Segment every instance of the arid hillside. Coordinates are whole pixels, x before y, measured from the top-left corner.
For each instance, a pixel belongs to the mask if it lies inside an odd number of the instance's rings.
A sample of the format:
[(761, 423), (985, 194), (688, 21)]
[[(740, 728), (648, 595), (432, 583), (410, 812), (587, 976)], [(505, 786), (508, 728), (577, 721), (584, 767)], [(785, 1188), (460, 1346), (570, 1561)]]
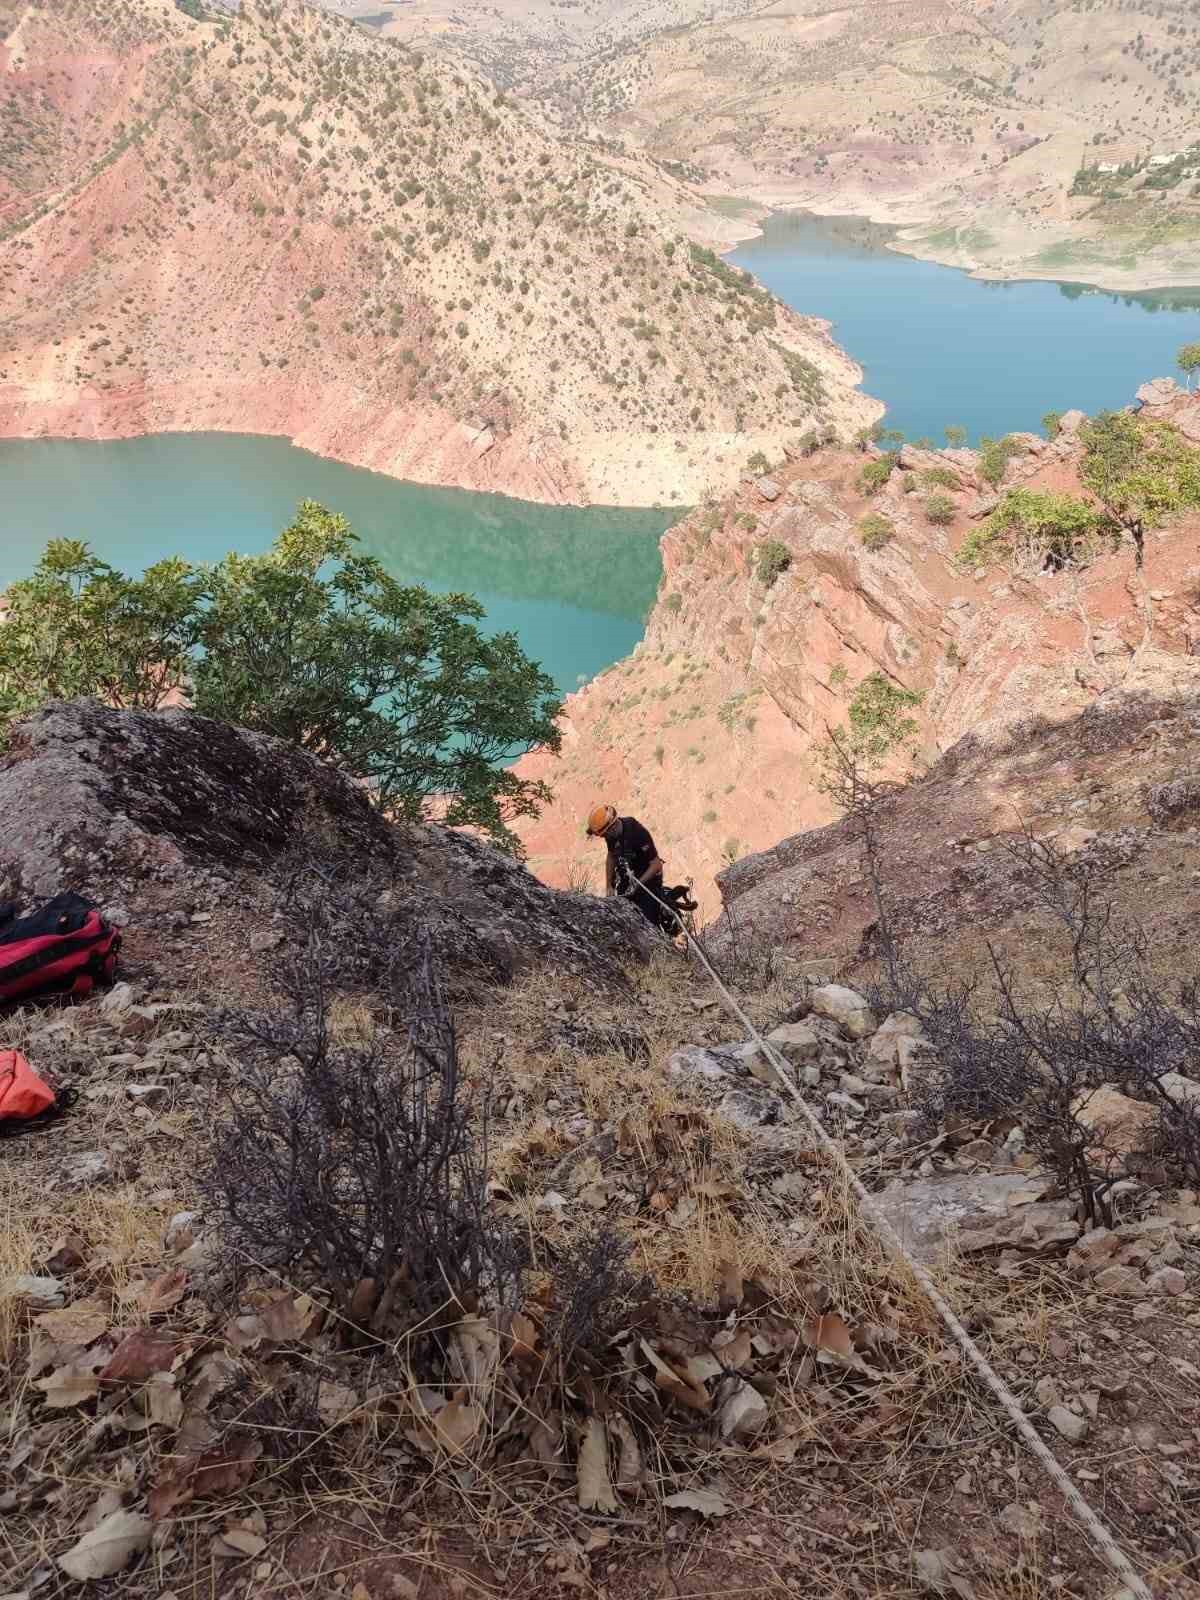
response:
[(793, 432), (821, 423), (848, 432), (879, 410), (853, 387), (860, 375), (818, 322), (800, 319), (684, 235), (703, 214), (692, 193), (651, 161), (550, 129), (535, 109), (513, 105), (474, 72), (375, 38), (354, 23), (295, 4), (246, 0), (237, 13), (196, 20), (167, 0), (4, 4), (0, 16), (0, 433), (110, 435), (169, 429), (228, 429), (286, 434), (316, 451), (418, 480), (501, 490), (548, 502), (691, 503), (710, 486), (729, 484), (756, 448), (776, 452)]
[[(1033, 717), (1061, 726), (1147, 671), (1148, 661), (1186, 659), (1200, 644), (1200, 518), (1191, 511), (1145, 535), (1145, 566), (1135, 567), (1132, 545), (1098, 538), (1085, 561), (1056, 570), (990, 536), (1005, 506), (1029, 506), (1019, 493), (1092, 499), (1080, 486), (1083, 416), (1073, 412), (1053, 441), (1017, 434), (989, 458), (961, 449), (929, 451), (906, 446), (896, 455), (828, 448), (784, 463), (765, 480), (746, 479), (735, 496), (703, 506), (663, 536), (664, 579), (645, 639), (634, 653), (567, 700), (562, 759), (527, 757), (525, 768), (554, 777), (557, 804), (523, 832), (535, 872), (552, 882), (599, 883), (603, 851), (583, 839), (580, 819), (599, 797), (648, 822), (667, 861), (670, 882), (694, 873), (706, 915), (721, 908), (714, 874), (838, 813), (818, 788), (817, 747), (845, 721), (858, 689), (874, 674), (923, 698), (913, 710), (917, 772), (927, 770), (968, 735), (986, 750)], [(1200, 439), (1200, 401), (1168, 381), (1146, 387), (1142, 423), (1167, 418), (1183, 450)], [(979, 837), (1014, 826), (1019, 789), (985, 780), (960, 831)], [(1069, 811), (1079, 797), (1063, 767), (1038, 800), (1038, 812)]]
[(1110, 285), (1147, 287), (1194, 281), (1200, 211), (1190, 183), (1137, 195), (1132, 204), (1112, 206), (1071, 190), (1083, 160), (1130, 152), (1144, 160), (1185, 149), (1195, 136), (1200, 77), (1200, 20), (1187, 0), (1088, 0), (906, 0), (886, 6), (859, 0), (833, 10), (815, 0), (763, 6), (679, 4), (646, 10), (636, 28), (622, 7), (543, 8), (510, 1), (507, 6), (405, 7), (394, 22), (380, 5), (361, 6), (388, 31), (428, 35), (475, 58), (549, 107), (565, 127), (591, 127), (672, 162), (705, 183), (710, 193), (912, 225), (902, 245), (923, 256), (1008, 275), (1085, 278)]

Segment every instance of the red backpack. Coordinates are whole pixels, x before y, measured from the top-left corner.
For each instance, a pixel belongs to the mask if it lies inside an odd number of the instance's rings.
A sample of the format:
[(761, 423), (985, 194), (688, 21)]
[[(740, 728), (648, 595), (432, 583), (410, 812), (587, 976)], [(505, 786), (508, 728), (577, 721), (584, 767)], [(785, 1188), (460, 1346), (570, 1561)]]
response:
[(72, 893), (62, 893), (31, 915), (17, 919), (10, 908), (0, 908), (0, 1007), (31, 998), (53, 995), (83, 998), (98, 984), (113, 982), (120, 943), (120, 933), (102, 920), (96, 905)]

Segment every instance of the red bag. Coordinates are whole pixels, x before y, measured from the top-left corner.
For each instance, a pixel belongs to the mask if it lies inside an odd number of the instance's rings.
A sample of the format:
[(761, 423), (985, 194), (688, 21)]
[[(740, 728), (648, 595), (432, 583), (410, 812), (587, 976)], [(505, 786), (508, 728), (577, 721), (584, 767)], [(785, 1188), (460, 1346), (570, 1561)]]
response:
[(56, 1095), (34, 1072), (23, 1055), (15, 1051), (0, 1051), (0, 1122), (11, 1120), (27, 1120), (43, 1114), (56, 1105)]
[(51, 900), (39, 912), (0, 924), (0, 1007), (32, 997), (54, 994), (83, 998), (99, 983), (113, 982), (121, 935), (104, 921), (95, 905), (75, 894), (64, 893)]

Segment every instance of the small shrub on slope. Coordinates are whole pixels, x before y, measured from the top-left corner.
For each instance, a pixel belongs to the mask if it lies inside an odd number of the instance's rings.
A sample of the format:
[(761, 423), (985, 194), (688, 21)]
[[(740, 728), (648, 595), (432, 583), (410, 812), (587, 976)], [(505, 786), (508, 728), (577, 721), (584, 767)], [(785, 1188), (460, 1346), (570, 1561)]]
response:
[(861, 470), (859, 477), (859, 484), (863, 493), (872, 496), (878, 493), (887, 483), (898, 462), (898, 455), (890, 452), (868, 462)]
[(767, 540), (758, 546), (755, 559), (755, 568), (758, 579), (767, 588), (772, 588), (781, 575), (789, 569), (792, 558), (787, 546), (776, 540)]
[(928, 521), (935, 526), (948, 526), (953, 522), (956, 511), (956, 504), (949, 495), (942, 493), (933, 493), (925, 501), (925, 514)]
[(960, 565), (968, 567), (1009, 559), (1061, 566), (1088, 560), (1094, 553), (1098, 535), (1108, 519), (1089, 503), (1071, 495), (1020, 488), (1009, 491), (996, 509), (964, 542), (956, 555)]
[(870, 513), (859, 521), (859, 531), (861, 543), (868, 551), (876, 552), (886, 547), (895, 536), (895, 525), (886, 517), (878, 513)]

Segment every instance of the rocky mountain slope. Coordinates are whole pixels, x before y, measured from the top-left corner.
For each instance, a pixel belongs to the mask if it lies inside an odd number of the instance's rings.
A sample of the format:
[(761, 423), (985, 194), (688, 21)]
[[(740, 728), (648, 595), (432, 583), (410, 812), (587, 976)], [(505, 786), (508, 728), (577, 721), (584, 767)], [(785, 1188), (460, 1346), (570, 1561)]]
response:
[(286, 0), (247, 0), (235, 14), (196, 20), (167, 0), (124, 0), (113, 6), (5, 2), (0, 18), (0, 433), (108, 436), (170, 428), (279, 432), (316, 451), (418, 480), (501, 490), (549, 502), (684, 503), (733, 478), (753, 449), (771, 449), (816, 418), (847, 431), (878, 412), (853, 386), (861, 375), (816, 322), (798, 318), (684, 236), (701, 211), (692, 193), (652, 162), (552, 130), (534, 109), (512, 105), (473, 70), (375, 39), (354, 24)]
[(950, 0), (881, 6), (862, 0), (832, 10), (814, 0), (782, 5), (673, 6), (635, 31), (607, 7), (547, 11), (513, 0), (504, 7), (407, 8), (384, 26), (410, 34), (422, 29), (502, 71), (570, 127), (591, 126), (701, 174), (711, 192), (908, 225), (901, 247), (931, 258), (1008, 275), (1079, 278), (1120, 287), (1191, 283), (1200, 216), (1190, 182), (1113, 207), (1072, 191), (1075, 173), (1094, 152), (1174, 152), (1194, 139), (1200, 79), (1200, 25), (1187, 1), (1079, 4), (1069, 0)]
[[(1074, 413), (1054, 441), (1019, 435), (997, 488), (984, 481), (976, 452), (903, 447), (895, 468), (874, 493), (863, 484), (864, 453), (830, 448), (785, 463), (766, 480), (746, 479), (736, 495), (700, 508), (663, 538), (664, 578), (645, 638), (633, 655), (568, 699), (562, 761), (528, 758), (529, 771), (554, 770), (557, 804), (523, 832), (535, 870), (553, 882), (598, 880), (598, 855), (581, 836), (579, 820), (600, 796), (648, 822), (675, 878), (694, 873), (708, 915), (721, 907), (713, 877), (732, 862), (831, 818), (835, 811), (817, 789), (814, 753), (829, 728), (843, 725), (854, 691), (874, 672), (924, 697), (915, 711), (920, 768), (928, 769), (967, 739), (996, 750), (1032, 716), (1061, 727), (1165, 658), (1190, 673), (1199, 639), (1197, 517), (1187, 514), (1147, 537), (1145, 568), (1135, 569), (1129, 547), (1058, 573), (988, 557), (965, 567), (958, 554), (1009, 487), (1077, 493), (1082, 414)], [(1008, 827), (1026, 801), (1002, 779), (1003, 762), (976, 793), (977, 809), (959, 831), (977, 840)], [(1143, 416), (1169, 418), (1192, 440), (1200, 439), (1200, 397), (1186, 395), (1169, 381), (1147, 387)], [(1061, 812), (1079, 799), (1062, 773)]]
[[(647, 938), (628, 907), (546, 889), (502, 855), (437, 829), (393, 830), (350, 782), (297, 749), (179, 712), (135, 713), (53, 704), (17, 727), (0, 764), (0, 880), (23, 901), (68, 885), (102, 898), (125, 932), (119, 985), (79, 1006), (5, 1012), (2, 1038), (73, 1099), (60, 1119), (7, 1144), (0, 1168), (0, 1379), (7, 1445), (0, 1463), (7, 1579), (57, 1595), (111, 1579), (138, 1599), (285, 1588), (302, 1595), (417, 1600), (518, 1592), (535, 1600), (601, 1587), (614, 1600), (748, 1593), (913, 1595), (940, 1591), (1011, 1600), (1014, 1570), (1030, 1600), (1086, 1600), (1111, 1588), (1103, 1560), (965, 1365), (906, 1270), (889, 1259), (794, 1097), (800, 1094), (955, 1306), (1048, 1445), (1101, 1510), (1157, 1600), (1191, 1600), (1198, 1371), (1190, 1359), (1200, 1244), (1196, 1199), (1126, 1175), (1111, 1225), (1091, 1228), (1009, 1123), (959, 1117), (931, 1140), (911, 1135), (922, 1085), (937, 1069), (912, 1015), (883, 1015), (842, 984), (758, 980), (738, 990), (793, 1085), (730, 1024), (704, 974)], [(450, 1074), (466, 1120), (429, 1125), (417, 1161), (452, 1144), (458, 1180), (444, 1198), (457, 1226), (464, 1184), (477, 1201), (466, 1238), (488, 1263), (459, 1297), (440, 1281), (435, 1333), (415, 1318), (417, 1244), (440, 1211), (440, 1190), (398, 1210), (397, 1133), (444, 1104), (430, 1086)], [(1129, 1174), (1155, 1117), (1149, 1102), (1130, 1102)], [(371, 1202), (365, 1255), (343, 1255), (362, 1196)], [(402, 1271), (368, 1270), (400, 1228)], [(458, 1232), (436, 1264), (458, 1271), (469, 1248)], [(381, 1108), (372, 1086), (408, 1085)]]

